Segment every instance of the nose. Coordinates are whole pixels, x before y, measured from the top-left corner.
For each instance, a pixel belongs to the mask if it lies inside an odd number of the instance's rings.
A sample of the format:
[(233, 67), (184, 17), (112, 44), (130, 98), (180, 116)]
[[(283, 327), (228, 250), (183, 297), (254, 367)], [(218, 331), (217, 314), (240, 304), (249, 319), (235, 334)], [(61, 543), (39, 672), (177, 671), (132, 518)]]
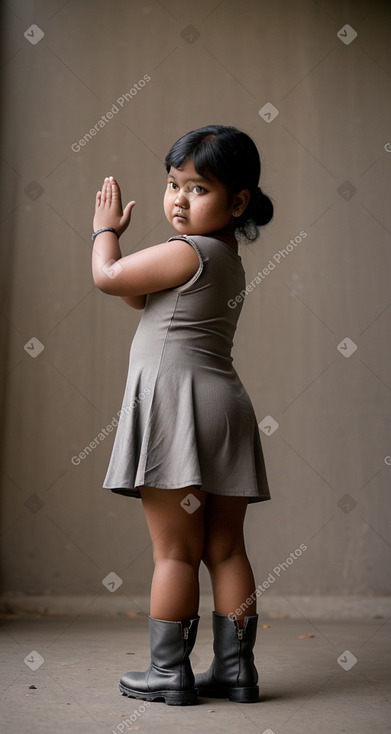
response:
[(188, 200), (182, 189), (178, 189), (177, 194), (175, 198), (175, 205), (181, 208), (182, 208), (188, 204)]

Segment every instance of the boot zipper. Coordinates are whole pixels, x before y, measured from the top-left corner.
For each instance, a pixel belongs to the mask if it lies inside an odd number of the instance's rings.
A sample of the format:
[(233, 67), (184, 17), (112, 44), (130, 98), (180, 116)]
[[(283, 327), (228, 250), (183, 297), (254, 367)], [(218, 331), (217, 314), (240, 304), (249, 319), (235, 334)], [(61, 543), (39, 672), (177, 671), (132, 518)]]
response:
[(189, 636), (189, 628), (187, 627), (186, 626), (183, 630), (183, 639), (187, 640)]
[(237, 637), (240, 642), (243, 638), (243, 628), (238, 628), (237, 631)]

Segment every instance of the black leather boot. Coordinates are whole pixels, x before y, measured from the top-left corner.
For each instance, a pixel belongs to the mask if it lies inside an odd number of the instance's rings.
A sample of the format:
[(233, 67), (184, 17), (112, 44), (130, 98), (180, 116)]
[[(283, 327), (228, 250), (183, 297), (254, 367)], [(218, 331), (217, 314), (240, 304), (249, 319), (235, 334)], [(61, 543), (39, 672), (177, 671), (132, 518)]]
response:
[(120, 682), (119, 687), (122, 694), (129, 697), (151, 701), (163, 701), (169, 705), (187, 705), (197, 703), (197, 694), (194, 688), (194, 676), (190, 663), (189, 656), (195, 643), (199, 616), (186, 622), (166, 621), (149, 617), (149, 624), (151, 659), (149, 667), (145, 673), (137, 672), (130, 672), (123, 675)]
[(251, 703), (259, 700), (258, 674), (254, 664), (253, 648), (255, 643), (256, 636), (258, 615), (246, 617), (243, 629), (238, 626), (236, 620), (213, 612), (214, 658), (208, 672), (195, 675), (195, 685), (200, 697), (221, 698), (227, 698), (232, 701), (243, 703)]

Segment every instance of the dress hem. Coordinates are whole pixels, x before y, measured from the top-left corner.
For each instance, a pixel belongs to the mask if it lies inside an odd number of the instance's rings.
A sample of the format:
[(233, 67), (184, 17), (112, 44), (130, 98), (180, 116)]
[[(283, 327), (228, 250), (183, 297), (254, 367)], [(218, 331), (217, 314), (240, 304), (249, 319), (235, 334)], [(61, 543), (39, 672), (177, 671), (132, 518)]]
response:
[(194, 482), (189, 484), (182, 484), (177, 487), (164, 487), (151, 484), (145, 485), (140, 485), (139, 487), (129, 488), (103, 487), (103, 489), (108, 490), (116, 494), (121, 494), (125, 496), (141, 499), (140, 487), (149, 486), (153, 488), (168, 490), (167, 491), (189, 487), (196, 487), (196, 488), (211, 494), (228, 497), (246, 497), (250, 503), (271, 500), (271, 495), (259, 495), (240, 493), (242, 494), (232, 494), (220, 493), (210, 489), (205, 488)]

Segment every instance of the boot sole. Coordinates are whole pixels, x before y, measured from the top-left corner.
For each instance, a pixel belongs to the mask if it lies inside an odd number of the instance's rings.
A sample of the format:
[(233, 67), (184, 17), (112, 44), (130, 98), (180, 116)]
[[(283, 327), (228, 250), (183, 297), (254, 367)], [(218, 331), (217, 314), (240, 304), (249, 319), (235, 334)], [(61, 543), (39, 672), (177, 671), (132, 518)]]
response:
[(178, 706), (183, 705), (194, 705), (198, 703), (198, 696), (196, 691), (182, 691), (162, 690), (147, 692), (142, 692), (128, 688), (119, 683), (119, 688), (122, 694), (128, 697), (138, 699), (149, 701), (162, 701), (168, 705)]
[(241, 703), (254, 703), (259, 701), (259, 686), (254, 686), (252, 687), (242, 687), (234, 688), (236, 687), (218, 688), (196, 688), (199, 697), (212, 698), (221, 698), (228, 699), (231, 701)]

